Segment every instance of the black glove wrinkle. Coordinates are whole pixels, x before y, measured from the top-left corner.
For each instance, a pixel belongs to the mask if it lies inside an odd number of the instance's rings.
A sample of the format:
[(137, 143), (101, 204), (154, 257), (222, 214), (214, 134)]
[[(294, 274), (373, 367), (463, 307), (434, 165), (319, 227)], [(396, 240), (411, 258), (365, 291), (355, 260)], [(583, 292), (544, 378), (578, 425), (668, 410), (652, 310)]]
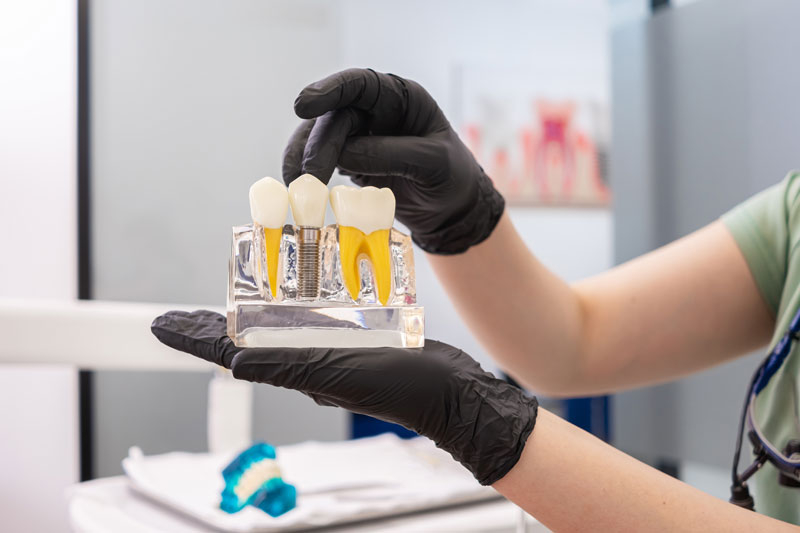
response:
[(498, 464), (492, 473), (479, 480), (482, 485), (491, 485), (503, 478), (517, 463), (523, 452), (526, 443), (534, 429), (538, 413), (538, 401), (536, 397), (529, 397), (523, 407), (524, 411), (518, 419), (516, 424), (517, 428), (515, 432), (518, 435), (515, 447), (510, 450), (502, 450), (505, 454), (506, 459)]
[[(376, 71), (368, 67), (367, 71), (371, 72), (374, 77), (374, 81), (376, 89), (374, 97), (370, 105), (364, 107), (364, 110), (369, 113), (372, 113), (380, 101), (381, 97), (382, 87), (380, 77)], [(360, 101), (363, 97), (363, 96), (359, 98)], [(366, 89), (366, 83), (365, 86)]]

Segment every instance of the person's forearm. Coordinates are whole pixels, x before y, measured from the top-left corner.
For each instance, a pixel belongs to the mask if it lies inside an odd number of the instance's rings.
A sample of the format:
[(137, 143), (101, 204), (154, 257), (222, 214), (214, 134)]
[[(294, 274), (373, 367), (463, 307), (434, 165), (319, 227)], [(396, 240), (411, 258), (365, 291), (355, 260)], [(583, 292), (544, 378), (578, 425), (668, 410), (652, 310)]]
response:
[(540, 408), (536, 425), (519, 461), (509, 473), (493, 485), (497, 491), (521, 507), (553, 531), (726, 531), (798, 531), (796, 527), (724, 502), (660, 472), (611, 447), (587, 433)]
[(719, 221), (658, 250), (571, 286), (546, 269), (525, 246), (506, 213), (488, 239), (457, 256), (429, 256), (430, 261), (467, 325), (505, 371), (536, 391), (550, 396), (596, 394), (668, 380), (749, 352), (768, 341), (775, 323), (759, 292), (743, 256), (727, 230)]
[(581, 353), (582, 315), (580, 300), (569, 285), (548, 270), (527, 248), (505, 213), (489, 239), (457, 256), (428, 256), (442, 284), (473, 333), (501, 366), (518, 380), (540, 392), (555, 395), (574, 383)]

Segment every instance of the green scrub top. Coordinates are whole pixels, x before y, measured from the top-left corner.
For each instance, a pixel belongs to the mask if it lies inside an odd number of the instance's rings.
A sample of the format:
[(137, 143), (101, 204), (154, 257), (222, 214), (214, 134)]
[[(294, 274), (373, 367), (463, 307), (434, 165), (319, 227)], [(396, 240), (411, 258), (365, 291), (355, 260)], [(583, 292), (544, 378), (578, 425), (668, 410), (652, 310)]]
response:
[[(800, 200), (800, 171), (790, 173), (782, 182), (756, 195), (733, 209), (721, 218), (730, 231), (742, 252), (763, 298), (776, 318), (776, 327), (769, 345), (770, 350), (785, 333), (800, 304)], [(782, 366), (756, 398), (754, 409), (755, 417), (766, 437), (781, 451), (790, 439), (800, 439), (800, 400), (797, 395), (800, 388), (800, 343), (795, 342), (793, 349)], [(752, 490), (758, 512), (795, 524), (800, 524), (800, 488), (790, 488), (778, 484), (778, 470), (770, 464), (766, 464), (748, 483)], [(742, 392), (744, 396), (747, 384), (742, 382)], [(746, 437), (744, 447), (749, 449), (749, 442)]]

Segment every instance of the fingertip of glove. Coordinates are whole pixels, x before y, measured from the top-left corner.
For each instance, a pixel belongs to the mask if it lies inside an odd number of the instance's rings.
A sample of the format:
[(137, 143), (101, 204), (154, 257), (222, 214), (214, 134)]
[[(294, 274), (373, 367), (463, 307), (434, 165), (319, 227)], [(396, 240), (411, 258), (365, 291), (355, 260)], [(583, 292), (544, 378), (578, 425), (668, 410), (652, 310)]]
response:
[(172, 338), (177, 335), (182, 337), (184, 333), (191, 335), (196, 329), (210, 326), (218, 327), (226, 322), (226, 318), (222, 314), (207, 310), (198, 310), (190, 312), (176, 310), (172, 310), (156, 317), (151, 324), (150, 330), (158, 339), (166, 344), (171, 345)]
[(329, 110), (325, 108), (325, 103), (321, 101), (321, 97), (326, 93), (313, 84), (304, 88), (295, 99), (293, 107), (296, 115), (300, 118), (306, 120), (314, 119), (319, 117)]
[(174, 348), (174, 338), (176, 331), (180, 329), (180, 325), (181, 321), (191, 317), (192, 314), (182, 311), (172, 310), (156, 317), (152, 322), (150, 326), (151, 333), (161, 342)]
[(165, 331), (170, 329), (169, 325), (173, 323), (172, 315), (173, 315), (175, 311), (171, 311), (158, 316), (153, 320), (150, 326), (151, 333), (155, 336), (161, 341)]
[(317, 117), (329, 111), (350, 105), (359, 100), (368, 86), (373, 88), (373, 92), (377, 93), (379, 85), (379, 74), (372, 69), (358, 68), (350, 68), (331, 75), (319, 81), (306, 86), (297, 96), (294, 103), (294, 111), (299, 118), (308, 119)]
[(295, 113), (299, 118), (304, 119), (311, 119), (317, 117), (309, 108), (309, 98), (306, 93), (306, 89), (304, 89), (297, 97), (294, 102), (293, 106)]

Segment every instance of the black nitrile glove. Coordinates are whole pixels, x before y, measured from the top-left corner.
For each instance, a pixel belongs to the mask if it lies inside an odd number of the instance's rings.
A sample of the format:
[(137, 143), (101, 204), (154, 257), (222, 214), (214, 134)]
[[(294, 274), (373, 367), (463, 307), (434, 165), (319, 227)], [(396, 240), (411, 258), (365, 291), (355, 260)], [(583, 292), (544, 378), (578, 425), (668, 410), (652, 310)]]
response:
[(327, 184), (335, 167), (357, 184), (391, 188), (396, 198), (396, 217), (410, 229), (414, 241), (426, 252), (438, 254), (458, 254), (486, 239), (494, 229), (504, 210), (504, 201), (471, 153), (461, 141), (432, 97), (418, 83), (390, 74), (378, 73), (370, 69), (349, 69), (330, 76), (303, 89), (293, 104), (296, 114), (305, 120), (293, 134), (284, 153), (283, 176), (287, 185), (303, 173), (310, 173)]
[(201, 310), (193, 312), (172, 311), (155, 319), (151, 328), (156, 337), (166, 345), (231, 369), (235, 378), (299, 390), (321, 405), (336, 406), (399, 424), (429, 438), (469, 469), (480, 483), (488, 485), (502, 478), (517, 462), (536, 421), (538, 404), (536, 398), (527, 396), (519, 389), (482, 370), (478, 363), (461, 350), (440, 342), (427, 340), (424, 349), (373, 348), (260, 348), (242, 349), (236, 347), (226, 333), (226, 321), (223, 316), (210, 311)]

